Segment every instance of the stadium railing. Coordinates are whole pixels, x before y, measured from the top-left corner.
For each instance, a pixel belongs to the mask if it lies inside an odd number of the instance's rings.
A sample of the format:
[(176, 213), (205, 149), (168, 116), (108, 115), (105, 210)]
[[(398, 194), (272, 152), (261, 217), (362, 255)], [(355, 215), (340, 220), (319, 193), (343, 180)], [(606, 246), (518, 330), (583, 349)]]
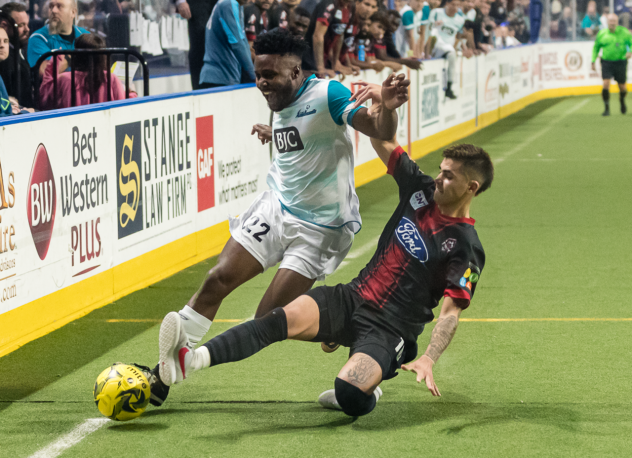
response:
[[(39, 90), (41, 83), (41, 79), (39, 76), (39, 68), (44, 61), (51, 57), (51, 65), (53, 65), (53, 91), (55, 104), (57, 104), (58, 77), (56, 56), (63, 55), (91, 55), (91, 75), (94, 79), (96, 75), (94, 71), (94, 56), (105, 55), (107, 60), (107, 86), (111, 87), (112, 72), (110, 71), (112, 62), (112, 55), (123, 55), (125, 59), (125, 81), (129, 82), (129, 68), (130, 56), (136, 58), (139, 62), (142, 68), (143, 82), (143, 96), (149, 96), (149, 71), (146, 61), (140, 53), (132, 49), (122, 48), (104, 48), (102, 49), (90, 49), (58, 50), (50, 51), (43, 54), (38, 60), (33, 68), (36, 81), (34, 86), (36, 107), (41, 110), (40, 95)], [(71, 106), (76, 107), (76, 96), (75, 67), (70, 65), (71, 79)], [(126, 99), (130, 99), (130, 91), (129, 84), (125, 84), (126, 90)], [(111, 90), (107, 91), (107, 101), (111, 101)], [(93, 94), (90, 92), (90, 103), (93, 104)]]

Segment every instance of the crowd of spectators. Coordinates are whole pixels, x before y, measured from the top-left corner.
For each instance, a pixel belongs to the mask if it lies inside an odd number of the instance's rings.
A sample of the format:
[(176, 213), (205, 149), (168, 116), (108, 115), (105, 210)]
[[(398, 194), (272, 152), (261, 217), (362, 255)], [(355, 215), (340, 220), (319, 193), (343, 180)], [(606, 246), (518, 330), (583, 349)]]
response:
[[(193, 89), (202, 89), (255, 81), (252, 44), (258, 35), (278, 27), (304, 37), (311, 48), (303, 60), (304, 72), (322, 77), (341, 78), (368, 69), (379, 71), (387, 67), (396, 72), (405, 67), (419, 70), (424, 59), (445, 58), (448, 63), (446, 97), (455, 98), (451, 88), (458, 54), (466, 58), (500, 48), (508, 48), (538, 40), (541, 0), (218, 0), (170, 0), (172, 8), (189, 21), (190, 52), (189, 59)], [(40, 96), (39, 109), (69, 107), (72, 100), (76, 105), (106, 101), (125, 98), (125, 87), (117, 78), (106, 78), (108, 70), (102, 58), (89, 62), (79, 57), (73, 65), (69, 57), (58, 56), (55, 75), (50, 58), (35, 70), (36, 63), (43, 54), (51, 50), (96, 49), (104, 47), (103, 33), (97, 26), (109, 14), (121, 14), (134, 7), (134, 0), (51, 0), (36, 4), (34, 20), (29, 18), (28, 4), (0, 1), (0, 116), (31, 112), (35, 104), (33, 88), (38, 85)], [(606, 15), (610, 12), (604, 2), (579, 0), (575, 29), (579, 38), (594, 39), (598, 31), (607, 27)], [(573, 27), (573, 16), (569, 0), (551, 0), (549, 32), (552, 40), (570, 40)], [(615, 0), (615, 11), (621, 24), (629, 28), (632, 0)], [(76, 86), (71, 87), (67, 70), (71, 65), (76, 71)], [(56, 75), (57, 79), (57, 96), (51, 89)], [(89, 70), (95, 66), (96, 76)]]
[(456, 98), (450, 86), (454, 81), (457, 53), (467, 58), (498, 48), (517, 46), (529, 41), (529, 0), (394, 0), (389, 9), (388, 0), (294, 0), (284, 0), (280, 3), (275, 0), (219, 0), (212, 12), (206, 30), (206, 45), (199, 85), (202, 89), (254, 81), (254, 73), (252, 44), (258, 35), (276, 27), (285, 28), (296, 34), (304, 36), (311, 49), (303, 59), (303, 70), (323, 78), (359, 74), (360, 70), (369, 69), (380, 71), (386, 67), (399, 72), (404, 66), (419, 70), (424, 59), (445, 58), (448, 62), (447, 97)]

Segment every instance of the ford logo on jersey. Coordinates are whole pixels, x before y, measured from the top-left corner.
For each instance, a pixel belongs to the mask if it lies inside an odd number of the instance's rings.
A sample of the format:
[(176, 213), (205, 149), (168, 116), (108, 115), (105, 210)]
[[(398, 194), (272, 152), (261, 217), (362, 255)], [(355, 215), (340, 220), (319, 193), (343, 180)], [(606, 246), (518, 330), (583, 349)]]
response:
[(398, 226), (395, 232), (398, 240), (411, 255), (422, 262), (426, 262), (428, 259), (428, 252), (424, 242), (419, 232), (414, 223), (404, 216), (400, 221)]

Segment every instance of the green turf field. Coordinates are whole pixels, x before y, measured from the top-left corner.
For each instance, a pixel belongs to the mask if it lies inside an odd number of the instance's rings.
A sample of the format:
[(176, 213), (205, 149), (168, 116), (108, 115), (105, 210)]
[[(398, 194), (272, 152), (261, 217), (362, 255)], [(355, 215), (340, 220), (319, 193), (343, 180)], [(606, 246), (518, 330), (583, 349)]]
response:
[[(601, 117), (602, 103), (597, 96), (547, 100), (536, 104), (464, 140), (484, 147), (496, 162), (496, 178), (492, 188), (474, 201), (472, 215), (488, 258), (473, 303), (465, 313), (452, 343), (435, 368), (435, 381), (444, 396), (435, 398), (407, 372), (382, 385), (384, 395), (371, 415), (354, 420), (339, 412), (321, 410), (315, 401), (320, 393), (329, 388), (346, 358), (344, 349), (326, 356), (316, 344), (289, 342), (278, 343), (246, 361), (199, 372), (173, 390), (163, 409), (150, 407), (140, 419), (127, 423), (91, 423), (86, 420), (100, 417), (91, 398), (95, 377), (113, 361), (156, 363), (159, 320), (169, 311), (182, 308), (216, 260), (211, 259), (94, 312), (0, 359), (0, 457), (28, 457), (42, 450), (51, 456), (102, 457), (136, 456), (185, 457), (416, 457), (631, 456), (631, 452), (632, 324), (632, 283), (624, 279), (632, 268), (630, 175), (632, 171), (630, 116)], [(372, 254), (376, 240), (397, 201), (396, 186), (389, 176), (358, 189), (364, 224), (344, 265), (326, 281), (327, 285), (351, 280)], [(274, 273), (270, 271), (237, 290), (224, 302), (217, 319), (242, 320), (250, 317)], [(436, 152), (419, 161), (423, 170), (436, 175), (441, 153)], [(210, 335), (220, 333), (236, 323), (215, 322)], [(427, 345), (432, 324), (418, 340), (422, 353)]]

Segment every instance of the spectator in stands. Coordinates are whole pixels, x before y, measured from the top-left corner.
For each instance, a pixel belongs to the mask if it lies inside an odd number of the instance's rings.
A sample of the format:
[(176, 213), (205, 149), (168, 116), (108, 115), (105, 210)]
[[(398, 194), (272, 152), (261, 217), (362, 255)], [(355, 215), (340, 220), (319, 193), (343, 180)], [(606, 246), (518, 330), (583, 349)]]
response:
[[(364, 61), (359, 62), (355, 55), (358, 35), (360, 35), (364, 26), (364, 34), (368, 34), (369, 23), (369, 19), (378, 9), (378, 0), (357, 0), (349, 6), (352, 7), (352, 18), (351, 22), (344, 32), (344, 40), (340, 56), (340, 60), (344, 67), (338, 67), (337, 70), (344, 74), (359, 74), (359, 69), (374, 68), (378, 68)], [(384, 66), (379, 66), (380, 71)]]
[[(94, 55), (78, 54), (72, 60), (72, 65), (75, 70), (75, 86), (74, 91), (76, 99), (76, 106), (85, 105), (92, 103), (102, 103), (108, 101), (108, 90), (111, 95), (111, 100), (121, 100), (126, 98), (125, 85), (116, 77), (111, 75), (111, 84), (108, 89), (107, 76), (109, 72), (105, 55)], [(68, 108), (72, 106), (72, 97), (73, 89), (71, 83), (71, 72), (66, 72), (69, 66), (68, 58), (62, 56), (57, 56), (57, 94), (54, 93), (54, 77), (52, 64), (47, 66), (40, 89), (40, 99), (42, 109)], [(105, 40), (96, 34), (82, 34), (76, 41), (76, 49), (100, 49), (105, 47)], [(137, 92), (130, 90), (130, 98), (137, 97)]]
[(348, 27), (351, 19), (351, 12), (349, 8), (349, 0), (322, 0), (316, 7), (312, 15), (309, 28), (306, 33), (306, 41), (313, 52), (306, 52), (302, 68), (308, 72), (313, 72), (319, 77), (335, 77), (335, 71), (345, 71), (345, 66), (339, 61), (344, 39), (341, 39)]
[[(377, 12), (384, 16), (380, 21), (385, 30), (382, 41), (384, 47), (375, 54), (377, 58), (384, 62), (390, 61), (400, 65), (404, 65), (412, 69), (417, 70), (421, 68), (421, 63), (419, 59), (400, 56), (395, 47), (392, 36), (400, 24), (399, 21), (399, 13), (394, 10), (383, 11), (385, 10)], [(398, 20), (395, 23), (394, 18)]]
[(0, 10), (3, 12), (9, 14), (18, 26), (18, 33), (22, 51), (25, 53), (28, 45), (30, 31), (29, 26), (29, 17), (27, 11), (27, 7), (25, 4), (14, 2), (3, 4)]
[(466, 21), (470, 21), (473, 22), (476, 18), (475, 0), (463, 0), (461, 10), (466, 19)]
[(599, 18), (599, 30), (607, 29), (608, 27), (608, 17), (610, 12), (609, 10), (609, 6), (603, 6), (601, 15)]
[[(38, 60), (44, 53), (57, 49), (71, 50), (75, 48), (75, 40), (80, 36), (89, 32), (82, 28), (75, 26), (74, 23), (77, 13), (77, 5), (76, 0), (50, 0), (49, 5), (50, 10), (49, 23), (33, 33), (29, 40), (27, 58), (31, 69), (35, 66)], [(47, 66), (51, 62), (49, 57), (39, 68), (39, 74), (43, 75)]]
[(371, 69), (377, 72), (381, 72), (386, 65), (367, 52), (367, 48), (371, 49), (371, 45), (372, 37), (370, 33), (370, 26), (371, 22), (368, 18), (367, 20), (359, 22), (359, 32), (353, 36), (353, 41), (348, 41), (347, 46), (346, 53), (351, 64), (354, 66), (364, 70)]
[(489, 16), (493, 18), (496, 24), (499, 25), (507, 20), (508, 13), (507, 8), (507, 0), (495, 0), (491, 5)]
[(215, 7), (207, 25), (204, 63), (200, 77), (200, 88), (209, 88), (253, 82), (255, 81), (254, 68), (249, 46), (243, 27), (244, 21), (243, 5), (249, 0), (220, 0)]
[(588, 38), (594, 38), (598, 32), (600, 24), (599, 19), (597, 12), (597, 6), (595, 0), (588, 1), (585, 18), (584, 16), (581, 26), (584, 36)]
[(630, 20), (632, 13), (632, 0), (615, 0), (614, 12), (618, 15), (620, 23), (623, 27), (630, 29)]
[(436, 58), (446, 58), (448, 62), (447, 83), (445, 94), (446, 98), (456, 99), (456, 96), (452, 90), (452, 85), (455, 80), (456, 72), (456, 53), (457, 41), (464, 37), (463, 30), (465, 20), (464, 16), (458, 14), (458, 4), (456, 0), (444, 0), (444, 8), (438, 8), (431, 11), (430, 18), (430, 22), (432, 25), (432, 40), (431, 44), (432, 48), (432, 56)]
[(396, 61), (413, 69), (417, 70), (423, 68), (420, 59), (409, 57), (401, 56), (397, 49), (393, 38), (396, 32), (399, 28), (401, 24), (401, 17), (396, 10), (388, 10), (389, 24), (389, 30), (385, 33), (384, 42), (386, 49), (387, 56), (393, 58), (398, 59)]
[(255, 0), (255, 1), (244, 6), (244, 27), (247, 40), (248, 40), (251, 51), (251, 56), (254, 62), (254, 55), (253, 42), (259, 34), (268, 30), (268, 11), (275, 0)]
[(268, 29), (270, 30), (277, 27), (285, 29), (289, 29), (293, 11), (298, 7), (300, 0), (283, 0), (283, 1), (270, 9), (268, 16), (269, 16)]
[(495, 48), (501, 49), (513, 47), (518, 46), (521, 44), (515, 37), (515, 31), (512, 26), (507, 26), (505, 23), (496, 28), (495, 41)]
[[(3, 81), (2, 77), (0, 77), (0, 117), (8, 116), (13, 114), (13, 108)], [(0, 27), (0, 61), (3, 61), (7, 59), (9, 55), (9, 47), (10, 47), (8, 34), (5, 29)]]
[(388, 29), (390, 21), (385, 11), (378, 11), (371, 16), (369, 28), (370, 37), (365, 44), (365, 50), (367, 59), (378, 60), (385, 66), (396, 72), (402, 70), (402, 65), (387, 56), (386, 49), (383, 39), (387, 29)]
[[(562, 11), (562, 16), (559, 21), (559, 30), (558, 34), (561, 39), (568, 40), (572, 39), (572, 23), (573, 19), (572, 14), (572, 10), (570, 6), (565, 6)], [(565, 34), (563, 37), (561, 31), (565, 30)]]
[(289, 28), (292, 33), (299, 36), (304, 37), (309, 27), (310, 21), (310, 14), (307, 10), (299, 6), (294, 9), (291, 16), (291, 19)]
[(192, 87), (195, 90), (200, 88), (200, 74), (204, 64), (206, 27), (217, 0), (175, 0), (177, 12), (184, 18), (188, 20), (188, 29), (190, 48), (188, 54), (189, 65)]
[[(28, 29), (29, 18), (26, 12), (26, 8), (23, 4), (15, 3), (7, 3), (0, 8), (1, 13), (7, 14), (18, 26), (17, 31), (19, 35), (19, 47), (15, 50), (12, 44), (8, 58), (0, 63), (0, 76), (4, 81), (8, 94), (15, 99), (15, 103), (19, 106), (24, 106), (33, 107), (33, 101), (30, 67), (25, 58), (25, 47), (28, 43), (29, 27)], [(0, 26), (6, 25), (6, 30), (11, 39), (14, 32), (13, 24), (0, 20)], [(17, 68), (15, 61), (15, 53), (18, 53), (19, 57)], [(18, 85), (18, 72), (19, 76), (19, 88)]]
[(424, 58), (424, 47), (427, 37), (428, 19), (430, 14), (431, 8), (429, 4), (422, 0), (410, 0), (408, 5), (405, 0), (396, 0), (395, 5), (402, 18), (402, 24), (396, 37), (396, 45), (401, 56), (407, 57)]

